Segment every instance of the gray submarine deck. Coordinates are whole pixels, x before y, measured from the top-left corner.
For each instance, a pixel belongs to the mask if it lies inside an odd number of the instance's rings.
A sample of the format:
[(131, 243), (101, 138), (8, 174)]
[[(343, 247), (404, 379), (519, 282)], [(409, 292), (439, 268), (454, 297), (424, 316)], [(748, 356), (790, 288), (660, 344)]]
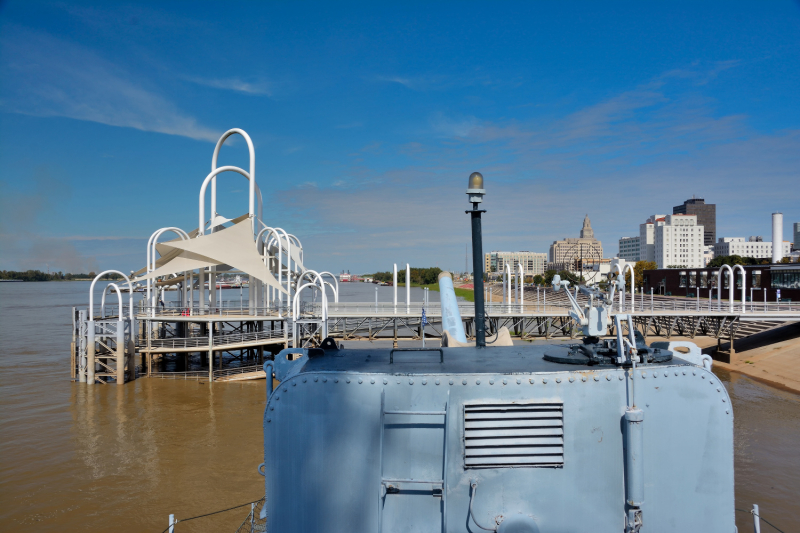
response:
[[(541, 345), (479, 348), (465, 347), (418, 349), (402, 349), (368, 348), (329, 350), (315, 349), (307, 350), (309, 358), (299, 373), (342, 372), (401, 375), (414, 374), (522, 374), (611, 370), (620, 368), (612, 364), (599, 364), (593, 365), (557, 363), (543, 359), (547, 350), (562, 349), (569, 344), (559, 345)], [(636, 365), (641, 368), (691, 365), (686, 361), (674, 356), (670, 362)]]

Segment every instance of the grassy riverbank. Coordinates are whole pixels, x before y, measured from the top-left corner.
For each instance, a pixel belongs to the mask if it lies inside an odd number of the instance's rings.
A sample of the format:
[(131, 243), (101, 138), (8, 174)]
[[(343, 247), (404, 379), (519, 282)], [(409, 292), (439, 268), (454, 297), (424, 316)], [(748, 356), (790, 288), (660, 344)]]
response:
[[(474, 291), (469, 289), (455, 288), (455, 293), (457, 297), (461, 297), (470, 302), (474, 302)], [(411, 287), (427, 288), (434, 291), (439, 292), (439, 287), (438, 283), (434, 284), (430, 284), (424, 285), (412, 283)], [(405, 287), (405, 283), (398, 283), (398, 287)]]

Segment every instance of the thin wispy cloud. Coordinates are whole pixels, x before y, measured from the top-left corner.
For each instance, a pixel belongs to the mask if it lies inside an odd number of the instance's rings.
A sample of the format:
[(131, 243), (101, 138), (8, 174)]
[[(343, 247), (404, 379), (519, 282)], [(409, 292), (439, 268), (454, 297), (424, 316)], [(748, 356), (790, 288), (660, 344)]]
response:
[(66, 236), (61, 238), (68, 241), (113, 241), (136, 240), (141, 240), (147, 238), (143, 236), (107, 236), (103, 235), (99, 236), (85, 235), (73, 235), (71, 236)]
[(412, 90), (417, 90), (421, 89), (423, 82), (421, 79), (416, 79), (405, 77), (397, 76), (391, 75), (393, 76), (376, 76), (376, 80), (381, 82), (385, 82), (398, 84)]
[(360, 128), (364, 126), (364, 123), (360, 121), (356, 121), (351, 123), (341, 124), (335, 126), (336, 129), (351, 129)]
[[(588, 209), (596, 234), (603, 240), (607, 257), (615, 254), (619, 237), (638, 232), (638, 224), (654, 212), (671, 212), (671, 208), (695, 193), (718, 205), (718, 230), (721, 235), (741, 236), (758, 233), (772, 211), (786, 209), (785, 198), (775, 198), (774, 191), (794, 191), (800, 166), (800, 130), (788, 130), (767, 134), (751, 128), (745, 115), (719, 115), (714, 101), (686, 89), (711, 75), (697, 68), (690, 77), (665, 75), (548, 121), (489, 120), (473, 116), (451, 116), (441, 112), (430, 119), (426, 139), (395, 146), (396, 152), (408, 158), (408, 164), (385, 173), (362, 163), (342, 170), (344, 174), (359, 173), (359, 186), (343, 188), (341, 179), (332, 187), (282, 193), (281, 201), (304, 226), (295, 230), (316, 254), (335, 256), (341, 252), (366, 270), (388, 268), (385, 262), (406, 261), (430, 263), (429, 257), (459, 257), (468, 238), (468, 226), (462, 218), (465, 201), (463, 191), (469, 171), (481, 170), (487, 178), (487, 189), (484, 245), (488, 249), (527, 249), (546, 252), (552, 240), (577, 235), (584, 215)], [(328, 231), (346, 234), (357, 230), (369, 244), (329, 239)], [(752, 214), (746, 218), (729, 216), (738, 211)], [(771, 184), (764, 190), (761, 179)]]
[(480, 121), (474, 116), (455, 118), (448, 116), (443, 113), (438, 113), (431, 118), (430, 123), (432, 129), (437, 135), (445, 137), (465, 138), (478, 132), (482, 127)]
[(239, 78), (213, 78), (187, 77), (186, 80), (199, 85), (217, 89), (226, 90), (252, 95), (272, 96), (271, 84), (266, 81), (246, 81)]
[(0, 40), (0, 60), (3, 71), (9, 75), (4, 87), (0, 109), (9, 112), (45, 117), (56, 116), (197, 139), (215, 142), (220, 132), (203, 125), (154, 89), (145, 86), (123, 67), (104, 58), (94, 51), (79, 45), (22, 27), (6, 25)]
[(410, 90), (418, 92), (431, 91), (446, 91), (454, 89), (471, 87), (496, 88), (515, 88), (521, 86), (524, 82), (523, 76), (501, 77), (493, 76), (481, 70), (477, 69), (467, 73), (431, 74), (401, 75), (378, 75), (373, 77), (374, 81), (401, 85)]

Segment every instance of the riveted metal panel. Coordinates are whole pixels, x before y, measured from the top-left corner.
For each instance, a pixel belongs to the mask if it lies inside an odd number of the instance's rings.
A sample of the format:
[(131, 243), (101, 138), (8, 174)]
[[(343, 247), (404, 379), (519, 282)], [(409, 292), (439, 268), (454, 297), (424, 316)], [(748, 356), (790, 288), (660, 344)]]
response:
[[(477, 531), (469, 519), (470, 479), (476, 478), (480, 488), (472, 509), (479, 522), (486, 525), (516, 513), (534, 517), (540, 531), (586, 531), (616, 533), (622, 530), (625, 496), (624, 414), (631, 390), (630, 369), (586, 368), (541, 362), (540, 348), (512, 349), (518, 370), (511, 373), (511, 356), (498, 366), (499, 350), (486, 349), (485, 362), (467, 352), (445, 349), (445, 364), (390, 366), (387, 353), (312, 358), (302, 369), (287, 376), (268, 401), (264, 420), (268, 531), (295, 532), (382, 531)], [(642, 365), (636, 376), (636, 403), (643, 413), (643, 515), (647, 532), (700, 531), (726, 533), (733, 531), (733, 417), (727, 392), (712, 373), (679, 361), (675, 364)], [(466, 468), (464, 455), (465, 407), (498, 404), (561, 404), (564, 425), (520, 428), (471, 428), (475, 442), (513, 440), (525, 449), (534, 440), (543, 448), (554, 444), (543, 439), (563, 438), (564, 465), (558, 468)], [(443, 482), (441, 496), (433, 485), (401, 486), (398, 494), (381, 495), (381, 460), (386, 460), (384, 474)], [(382, 394), (386, 411), (405, 412), (386, 418), (386, 423), (406, 424), (380, 454)], [(447, 416), (409, 414), (413, 412), (441, 413), (448, 404)], [(475, 413), (492, 411), (475, 407)]]

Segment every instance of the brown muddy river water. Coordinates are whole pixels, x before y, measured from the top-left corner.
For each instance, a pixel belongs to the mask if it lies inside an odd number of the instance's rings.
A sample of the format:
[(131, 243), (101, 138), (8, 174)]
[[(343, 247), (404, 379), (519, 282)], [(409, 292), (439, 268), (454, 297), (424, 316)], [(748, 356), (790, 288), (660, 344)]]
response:
[[(263, 497), (263, 478), (255, 472), (262, 455), (262, 418), (265, 399), (265, 382), (201, 384), (196, 382), (141, 379), (131, 384), (88, 387), (69, 381), (70, 307), (88, 302), (88, 282), (0, 283), (0, 531), (77, 531), (162, 532), (171, 513), (183, 519)], [(800, 395), (784, 392), (735, 374), (717, 371), (732, 396), (735, 415), (735, 471), (737, 508), (747, 509), (757, 502), (764, 517), (788, 532), (800, 530)], [(178, 525), (176, 532), (205, 531), (233, 532), (244, 521), (247, 508)], [(752, 516), (737, 512), (739, 532), (752, 532)]]

